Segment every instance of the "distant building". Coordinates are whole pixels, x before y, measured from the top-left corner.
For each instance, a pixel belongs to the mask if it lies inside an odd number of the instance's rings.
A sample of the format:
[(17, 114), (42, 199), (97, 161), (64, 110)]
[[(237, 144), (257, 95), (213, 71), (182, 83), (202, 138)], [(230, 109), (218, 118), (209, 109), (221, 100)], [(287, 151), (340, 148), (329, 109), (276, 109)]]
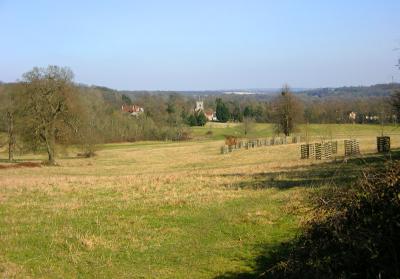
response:
[(195, 110), (197, 112), (204, 111), (204, 105), (203, 101), (196, 101), (196, 105)]
[(376, 121), (379, 120), (379, 116), (375, 115), (369, 115), (365, 116), (366, 120), (372, 121)]
[(204, 110), (204, 102), (202, 101), (196, 101), (196, 106), (194, 110), (194, 112), (203, 112), (205, 115), (208, 121), (218, 121), (218, 120), (216, 116), (216, 112), (211, 110)]
[(144, 113), (144, 109), (142, 107), (135, 105), (128, 105), (124, 104), (121, 109), (123, 110), (121, 111), (128, 113), (132, 116), (138, 116), (143, 113)]
[(218, 120), (216, 116), (216, 112), (215, 112), (211, 110), (207, 110), (209, 111), (205, 111), (204, 113), (208, 121), (216, 121)]
[(356, 118), (356, 113), (352, 111), (349, 113), (349, 119), (354, 125)]

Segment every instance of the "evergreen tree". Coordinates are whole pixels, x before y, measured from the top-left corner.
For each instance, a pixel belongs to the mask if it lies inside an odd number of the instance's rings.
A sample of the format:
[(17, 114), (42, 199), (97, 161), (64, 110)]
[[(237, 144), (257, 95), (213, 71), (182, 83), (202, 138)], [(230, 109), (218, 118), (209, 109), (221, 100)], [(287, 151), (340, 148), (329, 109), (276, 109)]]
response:
[(207, 122), (207, 118), (204, 113), (203, 111), (202, 111), (198, 113), (196, 119), (197, 117), (197, 125), (200, 126), (204, 126)]
[(230, 114), (228, 109), (225, 103), (219, 98), (216, 101), (216, 114), (218, 121), (223, 122), (227, 122), (230, 118)]
[(241, 122), (243, 119), (243, 115), (240, 109), (240, 108), (239, 104), (235, 103), (232, 113), (232, 119), (235, 121)]
[(132, 101), (130, 97), (124, 94), (122, 94), (121, 99), (122, 97), (122, 102), (127, 105), (131, 105), (132, 103)]
[(197, 125), (197, 120), (195, 116), (196, 115), (191, 114), (188, 118), (188, 124), (191, 126), (197, 126), (198, 124)]
[(253, 116), (253, 111), (252, 107), (248, 106), (246, 106), (243, 112), (243, 116), (246, 117), (253, 117), (254, 115)]

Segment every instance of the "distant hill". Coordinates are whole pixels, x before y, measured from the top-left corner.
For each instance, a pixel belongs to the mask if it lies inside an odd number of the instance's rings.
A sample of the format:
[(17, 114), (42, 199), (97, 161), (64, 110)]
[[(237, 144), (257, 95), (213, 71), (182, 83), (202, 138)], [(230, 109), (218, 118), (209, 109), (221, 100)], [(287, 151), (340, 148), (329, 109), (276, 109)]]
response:
[[(368, 86), (356, 86), (332, 88), (318, 88), (314, 89), (294, 88), (292, 90), (295, 94), (303, 97), (304, 98), (330, 98), (334, 97), (343, 98), (383, 97), (390, 96), (394, 90), (400, 90), (400, 83), (392, 83), (388, 84), (379, 84)], [(167, 94), (176, 93), (188, 96), (208, 96), (231, 95), (242, 95), (251, 98), (264, 99), (268, 99), (268, 97), (272, 97), (281, 91), (279, 88), (270, 88), (266, 89), (237, 89), (217, 90), (195, 91), (130, 91), (126, 90), (117, 92), (133, 97), (139, 94)]]
[[(197, 97), (230, 96), (236, 99), (255, 99), (259, 101), (266, 101), (270, 100), (280, 92), (280, 88), (254, 89), (229, 89), (225, 90), (185, 91), (180, 91), (132, 90), (117, 90), (107, 87), (94, 85), (90, 86), (83, 84), (79, 84), (77, 85), (83, 89), (95, 89), (101, 93), (106, 101), (116, 105), (120, 105), (122, 93), (128, 96), (133, 100), (137, 97), (144, 94), (155, 95), (162, 95), (179, 94), (190, 97)], [(292, 90), (295, 94), (305, 100), (316, 100), (337, 98), (344, 99), (353, 99), (377, 97), (386, 97), (391, 95), (394, 90), (400, 90), (400, 83), (391, 83), (389, 84), (379, 84), (368, 86), (356, 86), (332, 88), (318, 88), (314, 89), (294, 88)], [(7, 83), (0, 83), (0, 87), (6, 85)]]
[(323, 88), (306, 90), (297, 92), (298, 95), (302, 95), (306, 97), (321, 98), (330, 98), (334, 97), (341, 98), (357, 98), (380, 97), (387, 97), (391, 95), (394, 90), (400, 90), (400, 83), (392, 83), (388, 84), (380, 84), (369, 86), (357, 86), (333, 88)]

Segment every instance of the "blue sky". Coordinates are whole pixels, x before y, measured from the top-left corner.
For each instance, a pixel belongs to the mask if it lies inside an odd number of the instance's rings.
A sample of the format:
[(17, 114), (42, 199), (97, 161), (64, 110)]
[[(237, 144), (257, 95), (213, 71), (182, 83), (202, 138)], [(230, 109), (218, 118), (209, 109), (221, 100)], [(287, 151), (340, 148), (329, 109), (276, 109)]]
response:
[(40, 1), (0, 0), (0, 81), (15, 81), (34, 66), (45, 66), (52, 64), (69, 67), (75, 72), (75, 81), (90, 84), (96, 84), (118, 89), (198, 90), (240, 88), (275, 88), (287, 83), (293, 87), (321, 87), (349, 85), (364, 85), (390, 82), (393, 76), (396, 81), (400, 81), (400, 71), (394, 67), (400, 52), (393, 49), (400, 46), (400, 0), (370, 1), (366, 0), (340, 1), (239, 0), (157, 1), (153, 0), (131, 1)]

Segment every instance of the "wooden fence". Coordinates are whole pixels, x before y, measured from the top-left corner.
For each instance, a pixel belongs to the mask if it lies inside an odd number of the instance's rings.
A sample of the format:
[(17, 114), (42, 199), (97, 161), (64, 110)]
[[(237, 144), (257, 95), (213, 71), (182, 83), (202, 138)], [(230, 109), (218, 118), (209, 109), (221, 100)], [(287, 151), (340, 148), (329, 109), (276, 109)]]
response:
[(231, 141), (225, 141), (225, 145), (221, 146), (220, 150), (221, 154), (226, 154), (232, 152), (236, 150), (244, 149), (247, 150), (260, 147), (276, 145), (290, 144), (293, 143), (293, 144), (300, 143), (303, 139), (299, 136), (294, 136), (292, 137), (277, 137), (257, 139), (242, 140), (238, 140), (238, 139), (234, 141), (230, 140)]

